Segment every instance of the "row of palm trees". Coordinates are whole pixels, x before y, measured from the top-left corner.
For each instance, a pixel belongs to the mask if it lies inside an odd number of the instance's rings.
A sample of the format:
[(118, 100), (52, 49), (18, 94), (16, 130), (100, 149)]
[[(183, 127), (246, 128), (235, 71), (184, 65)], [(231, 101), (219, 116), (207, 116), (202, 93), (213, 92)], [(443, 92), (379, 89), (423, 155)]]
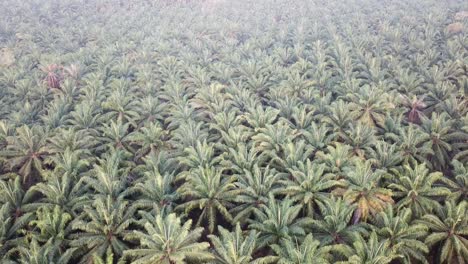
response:
[[(199, 2), (135, 1), (130, 4), (110, 0), (90, 1), (75, 0), (21, 1), (8, 0), (0, 14), (10, 19), (0, 20), (0, 44), (15, 50), (16, 64), (0, 71), (0, 223), (1, 263), (281, 263), (465, 263), (468, 258), (467, 178), (468, 174), (467, 33), (452, 35), (444, 28), (451, 15), (444, 4), (434, 0), (416, 4), (402, 0), (383, 4), (378, 1), (293, 1), (212, 1)], [(453, 2), (450, 10), (459, 10), (464, 4)]]

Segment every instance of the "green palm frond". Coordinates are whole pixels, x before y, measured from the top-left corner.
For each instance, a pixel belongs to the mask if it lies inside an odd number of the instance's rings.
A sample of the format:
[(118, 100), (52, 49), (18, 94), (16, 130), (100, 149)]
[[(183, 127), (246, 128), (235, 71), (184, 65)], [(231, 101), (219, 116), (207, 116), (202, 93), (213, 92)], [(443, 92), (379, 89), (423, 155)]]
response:
[(258, 208), (253, 209), (256, 217), (254, 220), (250, 220), (249, 228), (259, 231), (258, 245), (261, 247), (272, 244), (278, 243), (282, 239), (290, 239), (297, 237), (305, 236), (305, 231), (304, 226), (311, 221), (310, 219), (304, 218), (298, 218), (301, 208), (300, 204), (293, 206), (293, 201), (290, 199), (284, 199), (280, 202), (276, 200), (272, 194), (269, 194), (268, 204), (263, 204)]
[(429, 171), (424, 163), (420, 164), (415, 163), (413, 166), (405, 165), (399, 170), (393, 169), (394, 180), (388, 187), (395, 191), (393, 193), (394, 197), (398, 198), (396, 205), (398, 209), (410, 208), (416, 218), (418, 218), (427, 213), (429, 213), (439, 207), (438, 201), (444, 200), (450, 193), (448, 188), (435, 186), (437, 181), (438, 181), (444, 176), (438, 172), (429, 173)]
[(309, 161), (308, 159), (307, 163), (300, 163), (298, 168), (290, 169), (288, 170), (291, 175), (290, 179), (279, 181), (283, 184), (284, 188), (281, 192), (285, 194), (293, 200), (300, 203), (308, 216), (313, 216), (317, 202), (321, 201), (329, 196), (331, 190), (335, 187), (340, 185), (340, 182), (335, 180), (335, 177), (331, 174), (325, 172), (325, 164), (316, 164)]
[(125, 250), (125, 256), (132, 259), (135, 264), (139, 263), (143, 264), (150, 263), (185, 263), (190, 260), (210, 260), (214, 258), (207, 250), (210, 245), (206, 242), (197, 242), (200, 237), (202, 232), (202, 228), (198, 228), (190, 230), (191, 224), (191, 220), (186, 221), (182, 226), (181, 219), (174, 214), (170, 214), (164, 217), (160, 215), (152, 216), (147, 214), (145, 218), (148, 219), (143, 223), (144, 231), (134, 231), (125, 237), (126, 240), (138, 241), (142, 248), (132, 249)]
[(348, 203), (341, 198), (337, 198), (333, 196), (322, 201), (317, 202), (320, 212), (320, 216), (312, 220), (311, 225), (312, 234), (320, 241), (321, 245), (328, 246), (326, 245), (346, 244), (350, 245), (354, 239), (353, 234), (358, 233), (366, 234), (366, 229), (360, 224), (352, 224), (352, 219), (353, 213), (357, 206)]
[(105, 197), (98, 197), (91, 206), (84, 206), (83, 213), (80, 218), (75, 219), (72, 223), (72, 229), (76, 231), (71, 237), (70, 245), (77, 250), (83, 252), (80, 258), (80, 263), (86, 263), (91, 260), (94, 256), (103, 256), (109, 249), (117, 256), (122, 256), (123, 252), (128, 249), (128, 245), (124, 240), (125, 235), (130, 234), (129, 227), (134, 221), (134, 215), (135, 209), (129, 206), (127, 202), (120, 199), (115, 200), (110, 196)]
[(43, 172), (43, 163), (45, 158), (53, 153), (46, 146), (47, 135), (43, 128), (38, 126), (35, 126), (31, 128), (27, 126), (22, 126), (16, 129), (16, 135), (7, 138), (7, 145), (5, 149), (0, 152), (0, 155), (6, 157), (10, 170), (16, 170), (22, 177), (24, 183), (28, 183), (29, 185), (33, 182), (39, 179)]
[(429, 229), (430, 233), (423, 242), (437, 252), (440, 263), (453, 263), (451, 262), (465, 263), (468, 256), (468, 249), (466, 237), (468, 231), (466, 227), (468, 226), (467, 209), (467, 204), (466, 200), (456, 205), (453, 201), (447, 201), (445, 206), (436, 210), (435, 214), (426, 214), (417, 222), (426, 225)]
[(216, 220), (219, 213), (227, 221), (232, 222), (233, 218), (229, 210), (233, 205), (236, 195), (240, 193), (240, 190), (236, 190), (234, 183), (235, 177), (222, 175), (222, 171), (220, 169), (213, 167), (199, 167), (192, 170), (184, 176), (187, 180), (184, 185), (179, 188), (178, 192), (182, 197), (186, 199), (185, 202), (176, 207), (176, 209), (182, 209), (187, 213), (188, 213), (194, 210), (200, 210), (197, 226), (200, 226), (204, 220), (208, 225), (208, 229), (211, 234), (214, 231)]
[(390, 247), (388, 240), (379, 240), (377, 233), (372, 232), (368, 240), (364, 239), (361, 235), (356, 235), (356, 239), (353, 243), (352, 247), (346, 247), (341, 250), (347, 257), (347, 261), (337, 262), (338, 263), (345, 263), (354, 264), (363, 263), (367, 264), (378, 263), (390, 263), (391, 261), (400, 257), (393, 248)]
[(297, 241), (293, 241), (286, 239), (281, 240), (281, 244), (276, 244), (271, 246), (276, 255), (277, 262), (275, 263), (282, 264), (305, 263), (315, 263), (322, 264), (331, 263), (332, 256), (330, 252), (332, 248), (329, 246), (320, 246), (320, 242), (314, 239), (312, 235), (308, 234), (302, 242)]
[(379, 212), (382, 211), (387, 204), (393, 204), (394, 202), (392, 198), (392, 191), (388, 189), (380, 187), (380, 182), (384, 173), (379, 170), (373, 170), (371, 161), (368, 160), (365, 162), (358, 160), (355, 164), (354, 168), (348, 168), (346, 181), (347, 180), (348, 184), (346, 192), (344, 194), (344, 199), (352, 203), (357, 205), (354, 215), (354, 223), (361, 219), (366, 221), (369, 215), (374, 216)]
[(390, 247), (395, 248), (397, 253), (402, 256), (403, 263), (410, 263), (417, 261), (424, 263), (428, 263), (426, 259), (426, 254), (429, 253), (429, 248), (424, 243), (422, 239), (426, 237), (428, 229), (424, 224), (412, 222), (412, 209), (406, 208), (397, 213), (390, 204), (384, 211), (378, 214), (372, 223), (374, 224), (371, 228), (375, 229), (378, 235), (383, 238), (388, 240), (390, 244)]
[(233, 222), (239, 222), (243, 223), (248, 219), (250, 219), (255, 208), (259, 208), (263, 204), (267, 204), (269, 195), (272, 194), (278, 193), (280, 189), (280, 184), (279, 180), (282, 176), (275, 169), (271, 169), (268, 167), (261, 169), (256, 163), (251, 170), (245, 169), (243, 173), (237, 175), (237, 181), (234, 183), (239, 192), (233, 200), (239, 204), (230, 210), (233, 215), (234, 215)]
[(468, 195), (468, 169), (466, 165), (457, 160), (452, 160), (453, 170), (453, 177), (441, 177), (440, 180), (450, 191), (449, 197), (453, 199), (458, 202), (460, 202), (467, 199)]
[(214, 248), (214, 252), (215, 260), (211, 263), (226, 264), (236, 263), (239, 264), (248, 264), (255, 263), (253, 256), (252, 256), (256, 248), (257, 238), (258, 240), (258, 234), (254, 231), (250, 231), (246, 237), (244, 237), (242, 230), (238, 223), (235, 228), (234, 232), (230, 232), (219, 225), (218, 228), (220, 235), (219, 237), (212, 235), (209, 236)]

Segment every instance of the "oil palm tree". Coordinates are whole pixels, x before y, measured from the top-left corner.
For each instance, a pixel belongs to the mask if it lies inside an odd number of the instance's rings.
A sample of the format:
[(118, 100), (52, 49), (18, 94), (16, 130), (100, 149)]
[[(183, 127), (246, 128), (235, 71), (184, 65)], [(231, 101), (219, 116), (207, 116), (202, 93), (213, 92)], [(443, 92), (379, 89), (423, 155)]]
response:
[(192, 106), (189, 104), (187, 96), (183, 96), (183, 97), (179, 99), (175, 99), (171, 101), (172, 103), (168, 105), (168, 111), (171, 112), (164, 121), (167, 125), (168, 129), (172, 130), (190, 122), (194, 121), (196, 113)]
[(311, 223), (310, 228), (312, 233), (316, 239), (320, 241), (321, 245), (328, 246), (326, 245), (347, 244), (351, 244), (354, 238), (352, 234), (359, 233), (366, 233), (366, 230), (362, 224), (353, 224), (351, 220), (356, 207), (355, 205), (351, 205), (342, 199), (333, 196), (322, 200), (324, 201), (317, 202), (320, 212), (320, 217), (314, 218)]
[(225, 112), (217, 113), (213, 118), (214, 123), (210, 125), (212, 130), (213, 129), (217, 131), (222, 135), (222, 132), (227, 133), (232, 129), (240, 125), (240, 118), (235, 111), (231, 111), (227, 113)]
[(428, 118), (423, 118), (421, 127), (426, 136), (426, 140), (424, 143), (423, 147), (427, 149), (431, 152), (427, 157), (431, 164), (434, 164), (434, 168), (441, 171), (447, 167), (452, 156), (451, 152), (452, 150), (452, 144), (459, 141), (464, 141), (468, 140), (468, 136), (464, 133), (455, 131), (452, 129), (454, 121), (448, 118), (447, 114), (443, 113), (441, 114), (433, 113), (430, 119)]
[(234, 183), (236, 177), (223, 175), (220, 169), (213, 167), (200, 167), (190, 171), (190, 173), (185, 176), (186, 182), (178, 190), (179, 193), (186, 201), (175, 208), (178, 209), (182, 209), (187, 213), (188, 213), (198, 208), (201, 211), (198, 217), (197, 226), (200, 226), (204, 220), (208, 225), (208, 231), (213, 234), (218, 214), (219, 214), (227, 221), (232, 222), (233, 218), (229, 210), (233, 205), (236, 195), (240, 193), (240, 190), (236, 190)]
[(48, 105), (47, 110), (48, 115), (41, 116), (41, 118), (44, 123), (45, 127), (49, 129), (53, 129), (58, 128), (66, 124), (70, 116), (68, 115), (72, 108), (71, 102), (63, 98), (60, 98), (53, 101)]
[[(143, 160), (143, 164), (137, 163), (134, 169), (132, 169), (131, 173), (136, 175), (143, 176), (145, 172), (149, 171), (150, 172), (157, 172), (165, 174), (166, 173), (170, 174), (175, 173), (173, 174), (179, 173), (181, 169), (178, 165), (177, 158), (180, 153), (174, 152), (170, 150), (163, 150), (158, 153), (150, 153), (146, 156), (145, 156)], [(133, 166), (136, 163), (130, 162)]]
[(287, 74), (287, 78), (280, 84), (282, 88), (286, 90), (287, 93), (293, 96), (299, 96), (303, 91), (308, 89), (310, 86), (314, 85), (314, 82), (306, 79), (308, 77), (304, 74), (301, 74), (297, 71), (294, 70), (288, 73)]
[(306, 218), (298, 218), (301, 209), (301, 205), (293, 205), (293, 201), (290, 199), (284, 199), (280, 202), (276, 200), (274, 196), (270, 193), (268, 203), (260, 205), (260, 208), (254, 208), (255, 219), (249, 221), (249, 229), (257, 230), (259, 233), (258, 244), (260, 248), (269, 245), (278, 243), (282, 238), (286, 239), (290, 239), (297, 237), (305, 236), (305, 231), (304, 226), (311, 220)]
[(435, 186), (436, 184), (443, 176), (440, 172), (429, 173), (429, 171), (424, 163), (420, 164), (415, 163), (413, 166), (405, 165), (399, 170), (393, 169), (394, 180), (388, 187), (393, 190), (394, 197), (398, 198), (398, 202), (396, 204), (397, 209), (410, 208), (415, 218), (418, 218), (426, 214), (439, 207), (438, 200), (442, 200), (450, 194), (449, 188)]
[(2, 223), (0, 227), (0, 253), (2, 254), (0, 260), (5, 262), (12, 255), (14, 255), (16, 250), (18, 246), (22, 244), (21, 242), (24, 237), (18, 236), (20, 229), (25, 223), (18, 225), (14, 223), (14, 219), (11, 215), (11, 205), (8, 203), (4, 203), (0, 208), (0, 219)]
[(251, 230), (245, 238), (239, 224), (237, 224), (234, 231), (231, 232), (218, 225), (219, 237), (214, 235), (209, 235), (210, 240), (213, 245), (214, 251), (214, 255), (215, 259), (210, 263), (223, 264), (253, 264), (259, 262), (254, 260), (253, 254), (254, 254), (258, 237), (258, 232)]
[(423, 147), (424, 143), (430, 140), (427, 134), (423, 133), (419, 127), (411, 125), (407, 127), (401, 127), (399, 130), (400, 132), (396, 139), (396, 143), (401, 154), (404, 162), (417, 161), (421, 163), (428, 161), (427, 158), (432, 152), (432, 150), (426, 147)]
[(291, 120), (287, 119), (284, 120), (292, 127), (292, 128), (301, 132), (307, 131), (310, 126), (314, 124), (315, 113), (314, 108), (309, 105), (302, 105), (302, 104), (293, 108), (291, 115)]
[(352, 124), (349, 125), (349, 129), (345, 131), (342, 135), (344, 142), (352, 147), (353, 153), (362, 159), (366, 159), (372, 151), (372, 147), (376, 144), (377, 140), (376, 133), (375, 129), (369, 126), (364, 125), (360, 123)]
[(312, 235), (308, 234), (302, 242), (292, 240), (288, 239), (282, 239), (280, 244), (275, 244), (271, 246), (271, 247), (277, 256), (275, 257), (266, 257), (265, 260), (274, 260), (274, 263), (283, 264), (317, 263), (322, 264), (332, 263), (332, 254), (330, 254), (332, 247), (328, 246), (320, 246), (320, 242), (314, 239)]
[(165, 146), (163, 140), (167, 133), (168, 132), (164, 131), (158, 123), (147, 123), (142, 127), (129, 134), (127, 138), (129, 142), (131, 149), (135, 149), (135, 158), (137, 160), (146, 155), (150, 152), (156, 152)]
[(265, 155), (265, 156), (273, 159), (281, 154), (282, 152), (281, 146), (286, 144), (289, 139), (293, 139), (296, 135), (292, 132), (290, 128), (286, 123), (279, 122), (272, 125), (268, 125), (264, 128), (259, 129), (259, 133), (251, 138), (259, 151), (261, 151), (261, 155)]
[(10, 167), (11, 170), (18, 171), (22, 178), (24, 183), (30, 186), (35, 181), (37, 181), (43, 172), (43, 165), (45, 157), (52, 154), (49, 150), (46, 145), (47, 136), (45, 131), (40, 126), (35, 126), (31, 128), (27, 126), (23, 126), (16, 129), (16, 135), (8, 138), (8, 144), (5, 149), (0, 154), (7, 157), (7, 163)]
[[(30, 1), (0, 0), (0, 183), (0, 263), (146, 263), (304, 263), (349, 261), (357, 263), (466, 262), (466, 211), (460, 212), (461, 217), (442, 216), (444, 199), (455, 207), (467, 200), (468, 128), (468, 36), (465, 32), (453, 33), (453, 25), (462, 30), (467, 21), (465, 12), (452, 13), (467, 8), (462, 0), (390, 1), (324, 1), (130, 0), (34, 0)], [(107, 231), (121, 226), (123, 231), (116, 234)], [(193, 231), (185, 221), (200, 224)], [(40, 65), (52, 65), (44, 72)]]
[(228, 109), (231, 101), (227, 100), (229, 96), (225, 91), (225, 86), (218, 83), (207, 85), (203, 85), (199, 90), (198, 88), (196, 95), (189, 101), (193, 107), (197, 112), (197, 117), (203, 120), (208, 119), (212, 119), (215, 115), (219, 113), (223, 113), (224, 109)]
[(264, 157), (260, 156), (260, 151), (252, 144), (247, 144), (239, 142), (237, 146), (228, 148), (227, 153), (223, 155), (221, 163), (222, 166), (227, 169), (230, 169), (236, 173), (241, 174), (246, 170), (251, 172), (256, 164), (260, 166), (265, 164), (264, 163), (268, 160)]
[(191, 120), (187, 122), (181, 123), (179, 127), (173, 131), (172, 136), (170, 143), (172, 147), (182, 152), (186, 148), (196, 146), (197, 142), (202, 142), (205, 140), (210, 143), (215, 136), (209, 133), (209, 126), (202, 122), (198, 122)]
[(130, 84), (122, 80), (118, 80), (111, 84), (114, 90), (105, 102), (102, 103), (102, 109), (107, 110), (106, 117), (113, 120), (120, 120), (124, 123), (130, 123), (132, 126), (136, 126), (136, 121), (139, 117), (137, 110), (138, 105), (137, 100), (134, 100), (131, 89), (129, 87)]
[(412, 210), (408, 208), (401, 210), (397, 213), (390, 204), (386, 209), (378, 214), (372, 222), (371, 228), (375, 230), (378, 236), (389, 241), (389, 247), (396, 247), (396, 253), (401, 256), (401, 260), (405, 263), (412, 263), (416, 261), (424, 263), (428, 263), (426, 259), (426, 254), (429, 253), (429, 249), (422, 240), (426, 237), (428, 229), (424, 224), (412, 222)]
[(423, 83), (424, 79), (418, 73), (406, 68), (398, 68), (395, 73), (397, 76), (396, 80), (397, 82), (398, 88), (396, 88), (402, 92), (402, 94), (410, 94), (416, 92), (420, 89), (421, 89), (421, 84)]
[(396, 259), (400, 257), (396, 252), (394, 248), (390, 247), (390, 244), (388, 240), (379, 240), (378, 236), (376, 232), (372, 232), (368, 240), (361, 236), (362, 235), (357, 234), (354, 240), (352, 247), (341, 247), (339, 251), (348, 257), (346, 261), (335, 262), (342, 264), (376, 264), (378, 263), (383, 264), (387, 264)]
[(249, 108), (247, 112), (244, 116), (242, 116), (245, 121), (253, 128), (257, 129), (264, 128), (267, 126), (265, 125), (273, 124), (276, 119), (277, 119), (279, 112), (280, 111), (276, 109), (271, 107), (266, 107), (265, 109), (259, 105), (258, 104), (256, 108)]
[[(303, 105), (300, 100), (296, 97), (287, 96), (286, 91), (281, 89), (272, 89), (269, 95), (268, 94), (268, 99), (271, 100), (271, 105), (280, 111), (279, 116), (281, 120), (287, 123), (293, 128), (295, 128), (294, 119), (296, 117), (295, 109), (297, 109)], [(311, 117), (312, 115), (308, 116)], [(305, 121), (307, 120), (302, 120)]]
[(148, 213), (144, 213), (144, 221), (139, 223), (144, 227), (144, 231), (133, 231), (126, 235), (126, 240), (136, 241), (140, 244), (140, 248), (129, 249), (124, 252), (126, 258), (132, 258), (132, 263), (137, 264), (159, 263), (164, 264), (182, 264), (188, 261), (200, 260), (205, 261), (213, 259), (212, 253), (208, 253), (209, 243), (205, 242), (197, 242), (201, 235), (203, 228), (200, 227), (190, 231), (192, 220), (187, 220), (182, 226), (181, 219), (174, 214), (170, 214), (164, 217), (159, 214), (155, 216)]
[(254, 92), (259, 96), (263, 96), (268, 93), (271, 83), (270, 76), (268, 73), (268, 68), (260, 63), (252, 61), (254, 60), (250, 60), (241, 65), (242, 78), (245, 82), (245, 87)]
[[(454, 157), (456, 159), (462, 162), (467, 162), (468, 160), (468, 148), (466, 145), (466, 140), (465, 142), (461, 141), (462, 142), (458, 142), (454, 143), (454, 146), (456, 146), (457, 152)], [(460, 124), (464, 124), (460, 129), (462, 133), (468, 133), (468, 117), (466, 114), (465, 117), (460, 119)], [(466, 87), (467, 91), (466, 94), (468, 94), (468, 81), (466, 81)]]
[[(113, 264), (114, 262), (114, 255), (112, 252), (112, 250), (108, 249), (106, 252), (105, 256), (101, 256), (97, 255), (98, 254), (93, 255), (92, 262), (94, 264)], [(122, 262), (120, 261), (116, 262), (120, 264)], [(123, 260), (123, 258), (119, 259), (122, 260)]]
[(159, 169), (152, 159), (145, 159), (145, 164), (136, 169), (142, 171), (141, 176), (132, 187), (130, 187), (129, 194), (131, 194), (135, 197), (134, 206), (144, 210), (150, 210), (156, 202), (162, 211), (172, 212), (180, 195), (176, 192), (175, 183), (175, 174), (167, 171), (161, 173)]
[(100, 123), (104, 121), (104, 117), (102, 116), (101, 111), (99, 107), (95, 102), (91, 101), (83, 101), (75, 106), (75, 110), (70, 113), (71, 118), (69, 121), (70, 125), (77, 131), (81, 131), (92, 136), (96, 136), (100, 134), (98, 130)]
[(215, 155), (215, 151), (214, 144), (208, 143), (204, 140), (205, 141), (197, 141), (194, 146), (190, 146), (184, 149), (184, 155), (178, 158), (178, 160), (181, 164), (186, 165), (190, 169), (201, 167), (210, 166), (214, 166), (219, 163), (220, 157)]
[(72, 216), (62, 210), (59, 206), (55, 206), (52, 210), (47, 207), (41, 207), (36, 212), (37, 219), (30, 222), (30, 226), (32, 227), (32, 231), (25, 231), (29, 234), (26, 236), (31, 236), (33, 240), (37, 241), (38, 243), (47, 247), (49, 257), (65, 256), (68, 260), (74, 250), (69, 248), (69, 236), (71, 232), (71, 227), (70, 223)]
[(41, 194), (41, 197), (33, 202), (34, 206), (47, 207), (51, 209), (58, 206), (74, 217), (80, 213), (82, 206), (88, 202), (88, 196), (83, 192), (85, 191), (80, 184), (77, 184), (77, 181), (73, 179), (73, 176), (69, 174), (65, 174), (61, 175), (60, 173), (53, 172), (47, 177), (47, 181), (36, 184), (29, 189), (31, 193)]
[(104, 196), (110, 196), (114, 198), (126, 196), (126, 189), (130, 168), (129, 166), (124, 166), (122, 161), (123, 151), (119, 151), (116, 151), (109, 155), (106, 155), (103, 159), (99, 159), (99, 164), (95, 164), (93, 169), (79, 179), (78, 184), (82, 184), (96, 192), (96, 194)]
[(394, 114), (390, 114), (388, 112), (383, 123), (379, 129), (378, 127), (378, 135), (380, 139), (390, 144), (394, 144), (399, 143), (402, 132), (403, 115), (402, 113)]
[(319, 151), (324, 151), (327, 147), (333, 140), (335, 138), (335, 134), (331, 132), (330, 128), (323, 124), (318, 124), (317, 122), (313, 122), (310, 126), (301, 133), (301, 137), (305, 139), (308, 144), (314, 148), (313, 151), (315, 153)]
[(96, 138), (92, 137), (90, 134), (83, 131), (78, 131), (68, 125), (67, 128), (57, 129), (53, 135), (48, 141), (49, 147), (53, 153), (61, 153), (68, 149), (72, 152), (78, 151), (85, 152), (85, 153), (94, 149), (96, 142)]
[[(246, 112), (251, 113), (253, 109), (259, 108), (259, 104), (260, 100), (252, 91), (244, 87), (243, 82), (235, 82), (231, 80), (229, 84), (232, 86), (229, 90), (232, 95), (232, 99), (231, 104), (236, 111)], [(278, 113), (277, 111), (274, 115), (276, 119)], [(261, 114), (256, 116), (261, 118)], [(240, 117), (244, 118), (246, 117), (241, 115)], [(249, 121), (249, 124), (253, 125)], [(272, 108), (266, 108), (269, 109), (274, 109)], [(260, 111), (262, 109), (260, 106)]]
[(276, 172), (276, 170), (268, 167), (262, 169), (256, 163), (251, 170), (244, 169), (244, 173), (236, 175), (237, 180), (234, 184), (239, 191), (239, 193), (235, 198), (236, 206), (231, 209), (231, 213), (234, 215), (233, 222), (239, 222), (243, 223), (250, 218), (255, 208), (259, 208), (263, 204), (267, 204), (269, 194), (274, 194), (280, 191), (280, 186), (279, 181), (281, 174)]
[(307, 143), (303, 140), (299, 140), (294, 142), (290, 141), (285, 143), (281, 145), (281, 149), (280, 153), (274, 153), (274, 158), (269, 162), (277, 167), (282, 171), (296, 168), (299, 164), (304, 163), (311, 157), (313, 153), (313, 149), (308, 147)]
[(313, 163), (308, 159), (306, 164), (300, 162), (298, 168), (288, 170), (291, 176), (288, 179), (280, 181), (283, 186), (281, 193), (285, 194), (292, 200), (301, 204), (306, 213), (307, 216), (313, 216), (316, 208), (316, 203), (324, 199), (329, 196), (330, 190), (334, 187), (339, 185), (339, 182), (335, 180), (333, 175), (328, 173), (324, 173), (326, 165)]
[(36, 240), (34, 238), (25, 245), (18, 248), (17, 253), (19, 256), (18, 261), (22, 264), (47, 264), (51, 263), (62, 264), (70, 263), (72, 259), (74, 250), (72, 249), (63, 254), (58, 253), (55, 247), (50, 243), (46, 243), (42, 245)]
[(394, 108), (394, 106), (391, 102), (389, 95), (375, 87), (371, 88), (369, 85), (365, 85), (360, 89), (358, 93), (350, 93), (347, 99), (350, 101), (351, 114), (355, 120), (358, 120), (364, 124), (372, 127), (376, 126), (380, 126), (383, 122), (385, 115), (390, 109)]
[(141, 120), (139, 125), (143, 124), (146, 125), (146, 123), (151, 123), (156, 121), (160, 121), (164, 120), (164, 115), (166, 111), (167, 104), (158, 98), (152, 95), (147, 94), (146, 97), (142, 98), (139, 102), (139, 108), (138, 106), (140, 118), (139, 116), (140, 121)]
[(8, 137), (12, 136), (14, 131), (14, 130), (11, 124), (2, 120), (1, 122), (0, 120), (0, 146), (2, 149), (8, 145), (8, 140), (7, 142)]
[(109, 124), (103, 124), (101, 131), (100, 131), (103, 136), (101, 139), (101, 144), (97, 147), (97, 151), (109, 151), (110, 149), (114, 149), (123, 150), (129, 153), (134, 153), (130, 145), (129, 132), (130, 123), (125, 123), (119, 118), (115, 123), (112, 119)]
[(397, 148), (396, 144), (390, 144), (383, 141), (377, 141), (374, 148), (370, 149), (369, 156), (369, 160), (371, 160), (376, 168), (384, 170), (388, 170), (397, 166), (400, 165), (403, 159)]
[(467, 199), (468, 197), (468, 169), (466, 165), (461, 162), (457, 160), (453, 160), (452, 163), (453, 168), (452, 172), (454, 177), (441, 177), (440, 180), (446, 188), (447, 187), (450, 191), (449, 198), (454, 199), (457, 203)]
[[(0, 180), (0, 202), (2, 205), (2, 210), (7, 210), (8, 212), (2, 211), (4, 219), (5, 219), (11, 223), (6, 234), (12, 241), (5, 241), (5, 245), (13, 244), (17, 244), (18, 240), (14, 237), (18, 235), (19, 231), (34, 219), (34, 211), (38, 208), (32, 203), (33, 196), (31, 191), (24, 191), (21, 185), (21, 181), (19, 176), (9, 180), (8, 181)], [(8, 223), (5, 223), (5, 227), (8, 227)]]
[(408, 96), (404, 95), (401, 96), (403, 106), (409, 110), (405, 113), (409, 122), (417, 124), (420, 124), (421, 120), (425, 115), (423, 111), (426, 106), (424, 102), (424, 97), (420, 98), (418, 98), (414, 96), (410, 99)]
[(336, 134), (338, 138), (344, 138), (345, 134), (343, 133), (348, 129), (350, 124), (354, 121), (352, 117), (349, 113), (351, 108), (349, 103), (347, 103), (342, 100), (334, 101), (329, 107), (328, 105), (328, 110), (324, 119), (324, 122), (330, 124), (332, 128), (334, 133)]
[[(46, 164), (51, 165), (54, 167), (53, 173), (57, 175), (63, 175), (63, 177), (68, 177), (73, 180), (77, 180), (81, 174), (88, 170), (90, 163), (89, 157), (91, 156), (89, 151), (80, 149), (76, 150), (72, 150), (67, 147), (66, 149), (54, 155), (47, 159)], [(46, 179), (51, 173), (51, 170), (47, 170), (44, 175)]]
[(128, 247), (123, 238), (130, 232), (129, 227), (134, 221), (134, 215), (135, 211), (133, 207), (129, 206), (128, 202), (118, 198), (114, 199), (110, 196), (104, 197), (98, 196), (91, 206), (85, 206), (83, 209), (83, 214), (72, 222), (72, 229), (76, 231), (71, 237), (70, 246), (77, 249), (76, 253), (80, 255), (80, 263), (87, 263), (92, 259), (93, 255), (103, 256), (109, 248), (116, 256), (121, 256)]
[(425, 239), (424, 243), (437, 253), (439, 263), (466, 263), (466, 259), (468, 259), (468, 246), (466, 237), (467, 233), (466, 227), (468, 226), (467, 209), (467, 202), (463, 201), (456, 205), (453, 201), (446, 201), (444, 207), (435, 210), (435, 214), (426, 214), (417, 222), (426, 225), (429, 229), (430, 233)]
[(371, 161), (361, 162), (363, 161), (356, 161), (353, 168), (348, 169), (346, 177), (348, 184), (347, 189), (344, 195), (345, 200), (353, 204), (357, 205), (354, 215), (354, 221), (362, 220), (366, 221), (370, 214), (373, 216), (384, 209), (387, 204), (393, 204), (392, 194), (391, 190), (378, 186), (381, 186), (380, 182), (384, 172), (378, 170), (373, 171)]
[(347, 169), (352, 166), (355, 158), (352, 154), (351, 150), (352, 148), (348, 145), (336, 142), (332, 145), (327, 146), (326, 151), (319, 151), (316, 155), (320, 161), (326, 165), (327, 171), (335, 175), (337, 179), (343, 178)]
[(218, 150), (225, 151), (230, 148), (235, 148), (239, 146), (240, 145), (245, 145), (247, 139), (251, 137), (253, 133), (250, 129), (243, 125), (237, 125), (239, 126), (235, 126), (231, 127), (228, 131), (219, 131), (220, 135), (219, 143), (215, 143)]

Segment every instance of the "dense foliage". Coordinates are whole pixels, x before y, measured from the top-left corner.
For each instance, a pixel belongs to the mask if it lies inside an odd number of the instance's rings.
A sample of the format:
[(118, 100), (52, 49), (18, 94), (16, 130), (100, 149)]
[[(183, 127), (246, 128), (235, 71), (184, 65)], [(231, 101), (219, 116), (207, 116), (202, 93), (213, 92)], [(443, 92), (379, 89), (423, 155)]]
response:
[(468, 255), (468, 11), (468, 1), (293, 0), (185, 1), (154, 0), (1, 0), (0, 19), (0, 263), (217, 263), (232, 264), (265, 263), (467, 263)]

